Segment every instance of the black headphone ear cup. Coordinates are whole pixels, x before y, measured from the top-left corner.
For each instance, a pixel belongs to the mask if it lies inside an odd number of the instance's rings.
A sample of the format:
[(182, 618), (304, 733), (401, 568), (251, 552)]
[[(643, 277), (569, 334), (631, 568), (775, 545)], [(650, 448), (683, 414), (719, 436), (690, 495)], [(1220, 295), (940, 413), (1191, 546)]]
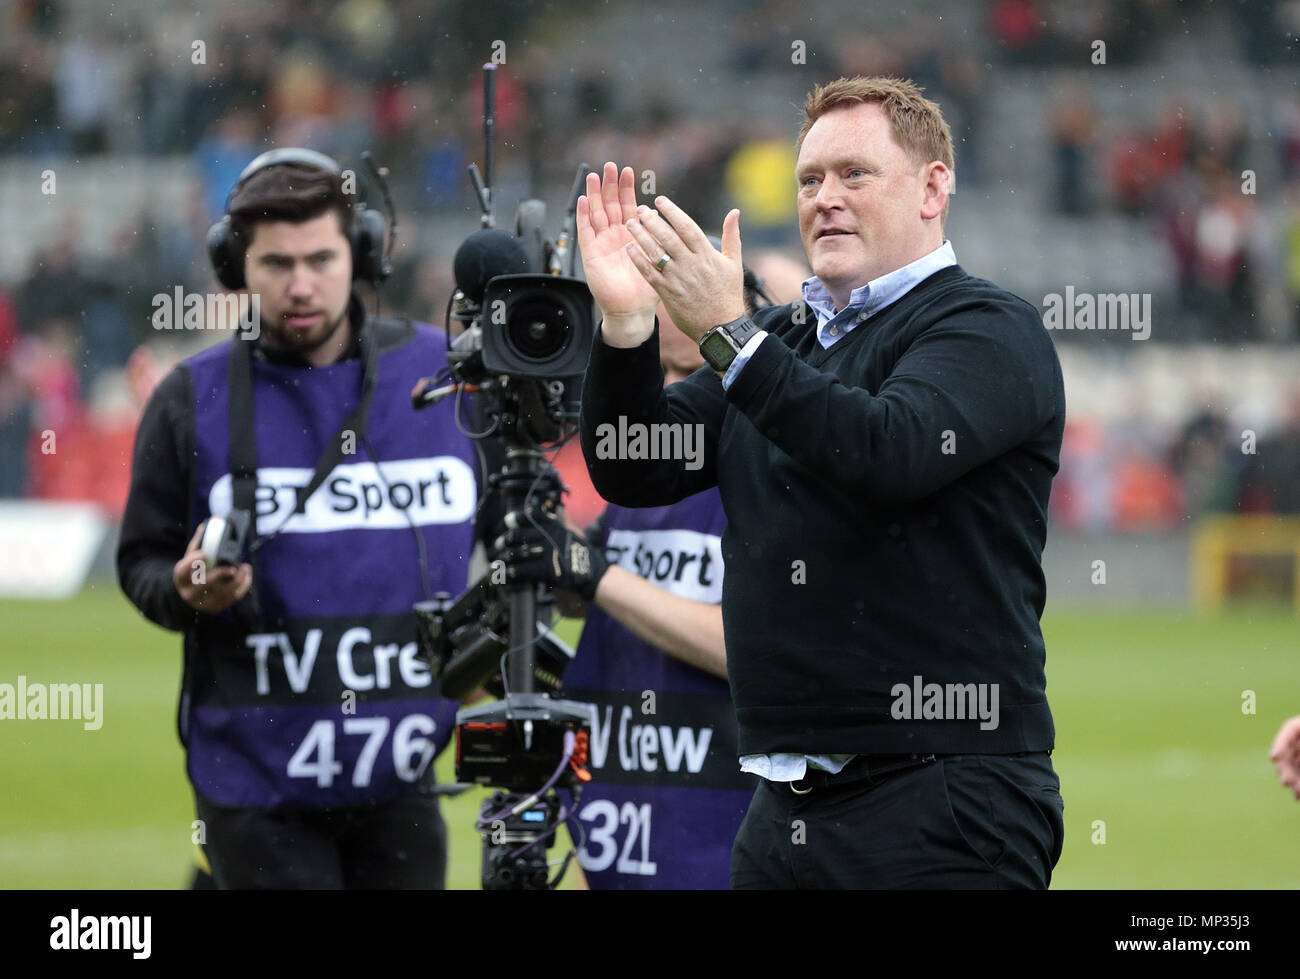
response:
[(211, 265), (219, 283), (228, 289), (234, 290), (244, 288), (245, 284), (242, 252), (237, 245), (231, 230), (229, 216), (225, 216), (209, 229), (206, 242), (207, 252)]
[(350, 244), (353, 263), (353, 279), (377, 283), (382, 282), (390, 273), (384, 260), (385, 222), (382, 213), (359, 204), (354, 220)]

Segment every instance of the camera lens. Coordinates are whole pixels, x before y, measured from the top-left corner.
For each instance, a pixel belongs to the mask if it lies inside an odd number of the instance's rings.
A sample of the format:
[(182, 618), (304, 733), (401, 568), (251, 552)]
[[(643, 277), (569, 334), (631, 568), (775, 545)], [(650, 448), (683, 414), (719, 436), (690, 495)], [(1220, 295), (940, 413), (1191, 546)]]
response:
[(534, 297), (528, 297), (518, 302), (510, 312), (506, 330), (507, 341), (511, 349), (524, 360), (535, 363), (545, 363), (559, 356), (566, 349), (572, 334), (571, 319), (568, 309), (562, 304), (557, 304), (555, 294), (545, 294)]

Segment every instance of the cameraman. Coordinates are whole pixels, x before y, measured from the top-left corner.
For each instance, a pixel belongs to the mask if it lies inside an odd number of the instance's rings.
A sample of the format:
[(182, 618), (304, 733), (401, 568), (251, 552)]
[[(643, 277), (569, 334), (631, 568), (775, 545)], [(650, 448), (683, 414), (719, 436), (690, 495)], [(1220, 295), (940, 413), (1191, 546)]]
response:
[[(443, 334), (429, 325), (369, 317), (351, 283), (383, 279), (384, 221), (347, 197), (337, 162), (308, 150), (278, 150), (253, 160), (232, 192), (227, 217), (209, 234), (209, 250), (219, 281), (260, 301), (260, 325), (182, 362), (158, 385), (141, 418), (117, 561), (122, 590), (150, 621), (184, 634), (184, 672), (177, 718), (207, 855), (221, 888), (443, 888), (447, 836), (435, 797), (419, 794), (415, 786), (451, 733), (456, 704), (438, 697), (431, 672), (417, 658), (413, 603), (438, 590), (458, 592), (466, 581), (477, 495), (473, 444), (458, 432), (450, 402), (416, 415), (407, 400), (415, 381), (445, 366)], [(207, 519), (234, 509), (256, 511), (245, 563), (210, 567), (200, 546)]]
[[(511, 578), (529, 578), (576, 593), (590, 603), (575, 659), (564, 674), (564, 697), (597, 706), (589, 764), (595, 778), (584, 790), (578, 815), (586, 839), (579, 858), (591, 889), (727, 889), (731, 847), (755, 787), (755, 780), (737, 769), (737, 737), (728, 684), (721, 609), (723, 570), (721, 539), (726, 520), (716, 487), (667, 506), (636, 510), (610, 505), (586, 537), (543, 517), (545, 535), (532, 528), (507, 534), (501, 556)], [(696, 345), (675, 328), (661, 304), (661, 361), (666, 385), (684, 379), (704, 363)]]

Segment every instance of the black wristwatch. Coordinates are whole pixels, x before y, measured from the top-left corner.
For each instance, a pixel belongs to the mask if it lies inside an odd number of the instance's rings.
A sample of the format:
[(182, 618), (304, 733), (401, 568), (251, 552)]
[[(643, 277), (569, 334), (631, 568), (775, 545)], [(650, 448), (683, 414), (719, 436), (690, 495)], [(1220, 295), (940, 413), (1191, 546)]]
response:
[(712, 369), (717, 372), (725, 372), (745, 345), (761, 329), (746, 315), (733, 321), (714, 327), (704, 334), (699, 343), (700, 352)]

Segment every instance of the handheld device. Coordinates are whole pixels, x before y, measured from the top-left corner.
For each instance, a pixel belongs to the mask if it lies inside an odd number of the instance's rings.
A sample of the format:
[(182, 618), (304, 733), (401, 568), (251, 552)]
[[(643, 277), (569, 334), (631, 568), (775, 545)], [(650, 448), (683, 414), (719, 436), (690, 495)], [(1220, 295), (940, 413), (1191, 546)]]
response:
[(250, 515), (248, 511), (240, 509), (232, 509), (226, 517), (211, 516), (206, 523), (200, 546), (206, 564), (211, 567), (237, 564), (243, 551), (250, 523)]

